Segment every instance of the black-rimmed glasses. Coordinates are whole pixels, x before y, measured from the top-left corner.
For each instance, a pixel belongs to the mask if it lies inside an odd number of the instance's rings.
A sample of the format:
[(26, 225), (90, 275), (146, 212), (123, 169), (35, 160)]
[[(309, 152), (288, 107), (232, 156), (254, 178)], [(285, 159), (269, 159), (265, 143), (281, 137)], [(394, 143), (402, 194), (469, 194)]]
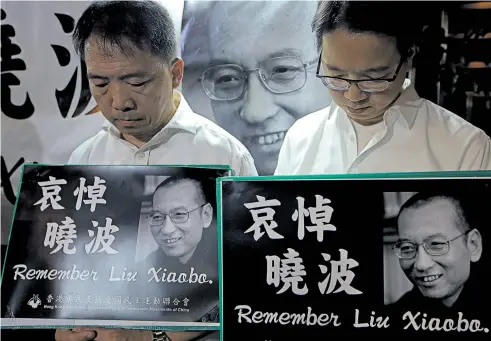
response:
[(322, 54), (319, 57), (316, 74), (316, 77), (320, 78), (324, 85), (328, 88), (339, 91), (346, 91), (350, 88), (351, 84), (356, 84), (362, 92), (363, 91), (369, 93), (383, 92), (389, 87), (390, 83), (395, 81), (404, 62), (404, 58), (401, 58), (393, 77), (387, 79), (385, 78), (366, 80), (352, 80), (344, 78), (339, 77), (329, 76), (321, 74)]
[(417, 243), (410, 241), (399, 241), (394, 244), (393, 248), (397, 256), (402, 259), (413, 259), (416, 255), (418, 251), (419, 245), (422, 245), (427, 253), (432, 256), (440, 256), (444, 255), (448, 253), (450, 249), (450, 243), (460, 238), (468, 233), (473, 230), (469, 230), (448, 241), (442, 241), (440, 237), (436, 237), (430, 238), (426, 240), (421, 243)]
[(300, 58), (287, 56), (289, 57), (276, 57), (267, 59), (258, 64), (257, 68), (249, 69), (245, 69), (238, 65), (234, 64), (225, 64), (211, 67), (205, 70), (200, 78), (204, 91), (210, 99), (218, 101), (226, 101), (235, 100), (242, 97), (245, 91), (248, 81), (249, 73), (258, 72), (259, 78), (266, 89), (275, 94), (283, 94), (293, 92), (303, 88), (307, 80), (307, 69), (314, 66), (316, 62), (304, 63)]
[(169, 212), (169, 214), (165, 214), (159, 211), (152, 211), (149, 215), (149, 224), (152, 226), (159, 226), (163, 225), (168, 215), (172, 222), (177, 223), (185, 223), (189, 218), (189, 214), (201, 208), (207, 204), (205, 203), (194, 209), (189, 211), (186, 211), (182, 209), (176, 209)]

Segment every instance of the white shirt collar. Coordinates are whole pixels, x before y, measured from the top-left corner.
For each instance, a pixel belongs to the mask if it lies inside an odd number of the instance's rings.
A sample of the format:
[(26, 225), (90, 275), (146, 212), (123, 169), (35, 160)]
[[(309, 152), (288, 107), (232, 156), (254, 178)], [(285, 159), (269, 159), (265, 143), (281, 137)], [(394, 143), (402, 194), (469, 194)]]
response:
[[(182, 94), (178, 91), (174, 89), (173, 96), (174, 103), (178, 103), (177, 109), (174, 115), (164, 128), (153, 137), (147, 144), (154, 144), (160, 142), (165, 132), (173, 130), (184, 130), (189, 132), (195, 134), (197, 130), (196, 123), (190, 115), (190, 113), (195, 114), (192, 110)], [(112, 134), (117, 138), (121, 138), (121, 134), (119, 130), (111, 123), (107, 120), (105, 120), (102, 126), (102, 129)]]
[[(403, 89), (399, 97), (387, 110), (384, 115), (384, 121), (386, 125), (392, 124), (398, 117), (402, 117), (405, 127), (409, 130), (413, 127), (418, 110), (421, 104), (421, 99), (411, 83), (411, 79), (405, 79), (402, 87)], [(329, 120), (335, 111), (340, 110), (345, 114), (346, 113), (333, 102), (333, 105), (330, 106), (328, 114), (328, 118)]]

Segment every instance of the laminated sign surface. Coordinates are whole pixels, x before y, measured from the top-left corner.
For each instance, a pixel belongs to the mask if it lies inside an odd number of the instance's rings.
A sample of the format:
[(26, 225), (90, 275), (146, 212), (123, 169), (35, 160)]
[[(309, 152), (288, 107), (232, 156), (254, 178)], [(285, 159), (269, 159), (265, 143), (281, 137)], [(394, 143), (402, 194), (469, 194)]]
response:
[(183, 329), (218, 329), (218, 251), (216, 219), (216, 178), (229, 175), (229, 167), (212, 166), (53, 166), (27, 165), (24, 169), (2, 277), (2, 327), (31, 326), (101, 325), (157, 328), (167, 326)]
[(221, 336), (224, 341), (259, 340), (300, 340), (347, 336), (370, 337), (408, 337), (426, 340), (442, 337), (460, 336), (468, 340), (489, 340), (491, 326), (490, 303), (490, 245), (491, 171), (476, 173), (406, 174), (359, 176), (307, 177), (221, 178), (217, 189), (220, 201), (219, 222), (221, 234)]

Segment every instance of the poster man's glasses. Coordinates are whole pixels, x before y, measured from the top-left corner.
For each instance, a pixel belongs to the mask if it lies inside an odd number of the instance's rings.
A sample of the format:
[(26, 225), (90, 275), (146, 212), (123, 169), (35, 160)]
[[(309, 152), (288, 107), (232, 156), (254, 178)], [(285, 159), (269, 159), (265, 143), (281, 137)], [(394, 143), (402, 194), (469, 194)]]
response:
[(397, 256), (402, 259), (411, 259), (415, 258), (418, 251), (419, 245), (422, 245), (427, 253), (432, 256), (440, 256), (444, 255), (448, 253), (450, 249), (450, 244), (454, 241), (473, 230), (469, 230), (450, 240), (443, 241), (441, 237), (436, 237), (430, 238), (421, 243), (417, 243), (410, 241), (399, 241), (394, 244), (393, 248)]
[(251, 73), (257, 72), (260, 80), (266, 89), (275, 94), (283, 94), (293, 92), (299, 90), (304, 87), (307, 79), (307, 70), (315, 65), (315, 61), (309, 63), (305, 63), (300, 59), (296, 57), (275, 57), (262, 61), (256, 68), (250, 69), (245, 69), (238, 65), (234, 64), (227, 64), (211, 67), (205, 70), (200, 78), (204, 91), (210, 99), (217, 101), (229, 101), (238, 99), (242, 97), (245, 91)]
[(201, 208), (207, 204), (205, 203), (194, 209), (189, 211), (186, 211), (182, 209), (178, 209), (172, 210), (169, 214), (165, 214), (161, 212), (157, 211), (152, 211), (149, 215), (149, 224), (152, 226), (159, 226), (163, 225), (168, 215), (172, 222), (177, 223), (185, 223), (189, 218), (189, 214)]
[(385, 91), (389, 87), (390, 83), (395, 81), (403, 64), (405, 59), (401, 58), (393, 77), (386, 79), (385, 78), (365, 80), (352, 80), (339, 77), (329, 76), (323, 74), (323, 69), (321, 66), (322, 59), (320, 55), (317, 66), (316, 77), (320, 78), (326, 87), (338, 91), (347, 91), (352, 84), (356, 84), (361, 91), (369, 93), (376, 93)]

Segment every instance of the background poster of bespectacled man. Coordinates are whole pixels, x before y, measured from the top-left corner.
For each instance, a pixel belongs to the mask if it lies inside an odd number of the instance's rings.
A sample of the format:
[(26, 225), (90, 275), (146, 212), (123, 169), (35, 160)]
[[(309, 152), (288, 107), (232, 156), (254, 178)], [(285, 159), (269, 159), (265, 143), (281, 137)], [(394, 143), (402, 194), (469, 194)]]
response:
[(416, 337), (423, 339), (458, 336), (471, 340), (488, 340), (491, 323), (488, 308), (491, 303), (489, 274), (490, 254), (485, 242), (489, 237), (489, 209), (491, 202), (491, 173), (481, 177), (472, 178), (386, 179), (307, 179), (289, 180), (267, 178), (251, 181), (234, 178), (220, 180), (220, 209), (223, 252), (221, 265), (222, 305), (222, 340), (249, 340), (260, 334), (263, 340), (300, 340), (307, 335), (311, 338), (334, 337)]
[(181, 53), (185, 66), (182, 87), (183, 94), (194, 111), (214, 121), (242, 142), (252, 154), (259, 175), (273, 175), (277, 164), (278, 155), (287, 131), (296, 121), (306, 115), (328, 106), (332, 102), (329, 93), (315, 74), (319, 54), (316, 50), (314, 36), (310, 25), (317, 6), (317, 1), (224, 1), (188, 0), (184, 2), (181, 35)]
[(2, 280), (2, 325), (6, 326), (73, 325), (72, 319), (78, 319), (77, 323), (89, 325), (104, 324), (117, 325), (121, 324), (139, 326), (171, 322), (180, 326), (218, 326), (218, 274), (216, 214), (216, 178), (230, 174), (227, 167), (200, 168), (171, 166), (52, 166), (29, 165), (24, 168), (19, 197), (12, 227)]

